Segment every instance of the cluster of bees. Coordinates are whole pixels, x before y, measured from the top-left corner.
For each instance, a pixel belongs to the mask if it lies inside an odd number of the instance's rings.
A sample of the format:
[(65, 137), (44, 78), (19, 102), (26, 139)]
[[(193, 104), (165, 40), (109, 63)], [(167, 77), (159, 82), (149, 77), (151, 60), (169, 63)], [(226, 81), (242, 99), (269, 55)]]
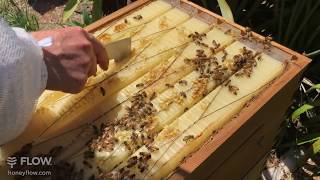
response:
[(252, 28), (246, 27), (242, 32), (241, 30), (242, 39), (248, 40), (251, 41), (256, 41), (262, 43), (264, 51), (265, 50), (270, 51), (270, 50), (272, 46), (272, 37), (270, 36), (266, 36), (263, 41), (259, 39), (254, 36), (253, 37), (253, 33), (251, 29)]
[[(131, 152), (133, 152), (142, 146), (146, 144), (147, 149), (151, 152), (157, 151), (159, 148), (151, 144), (154, 140), (154, 134), (147, 132), (148, 127), (152, 126), (153, 117), (157, 111), (156, 110), (150, 100), (155, 99), (156, 93), (154, 92), (149, 95), (143, 90), (137, 93), (131, 97), (130, 101), (131, 105), (126, 107), (126, 112), (124, 116), (118, 119), (104, 127), (100, 135), (89, 143), (89, 151), (84, 153), (85, 159), (94, 158), (94, 151), (106, 151), (110, 152), (114, 150), (116, 144), (121, 143)], [(102, 177), (114, 178), (121, 177), (120, 179), (127, 178), (133, 178), (134, 174), (129, 174), (129, 168), (136, 166), (142, 172), (147, 168), (147, 164), (144, 162), (152, 157), (150, 153), (140, 153), (138, 158), (137, 156), (133, 157), (128, 161), (128, 165), (125, 167), (120, 169), (116, 174), (112, 174), (104, 172), (100, 170), (98, 175)], [(115, 136), (118, 131), (126, 131), (124, 130), (130, 131), (130, 141), (126, 141), (120, 142)], [(85, 166), (89, 167), (90, 163), (84, 161)], [(135, 85), (138, 87), (143, 87), (143, 83)]]
[[(191, 59), (185, 59), (185, 63), (193, 65), (196, 71), (201, 72), (198, 80), (193, 83), (198, 85), (200, 81), (204, 83), (200, 83), (200, 89), (206, 88), (207, 81), (204, 81), (203, 78), (210, 80), (210, 79), (214, 80), (217, 85), (222, 84), (228, 87), (229, 91), (235, 95), (238, 95), (239, 88), (231, 84), (231, 80), (229, 78), (233, 73), (237, 77), (243, 77), (241, 76), (251, 77), (252, 71), (253, 73), (253, 68), (257, 66), (257, 60), (261, 60), (261, 52), (252, 53), (254, 51), (249, 50), (244, 46), (240, 53), (232, 57), (231, 65), (228, 63), (224, 63), (228, 59), (228, 53), (223, 48), (222, 52), (223, 54), (221, 60), (224, 64), (220, 65), (219, 64), (214, 54), (219, 50), (220, 44), (213, 40), (211, 46), (206, 45), (203, 47), (209, 47), (211, 53), (210, 57), (205, 54), (203, 49), (196, 50), (196, 57)], [(202, 40), (205, 35), (203, 34), (195, 33), (189, 36), (196, 41), (200, 41), (200, 45)], [(242, 36), (247, 39), (252, 39), (253, 37), (251, 30), (247, 27)], [(264, 47), (271, 48), (271, 39), (267, 36), (264, 42), (263, 40)], [(198, 87), (197, 92), (200, 91)]]
[[(216, 57), (214, 55), (220, 47), (220, 44), (213, 40), (211, 45), (210, 46), (206, 44), (204, 47), (209, 48), (211, 55), (207, 56), (204, 50), (202, 49), (197, 49), (196, 52), (196, 56), (193, 58), (187, 58), (185, 59), (185, 63), (193, 66), (195, 70), (199, 72), (200, 74), (199, 78), (195, 81), (193, 83), (194, 90), (193, 93), (193, 98), (206, 95), (206, 91), (207, 85), (210, 80), (210, 79), (215, 81), (218, 85), (222, 83), (228, 76), (227, 70), (229, 69), (225, 66), (219, 64)], [(190, 37), (197, 42), (200, 41), (200, 44), (205, 44), (201, 42), (203, 37), (207, 35), (203, 34), (195, 33), (190, 36)], [(222, 56), (223, 62), (225, 58), (226, 60), (227, 55), (228, 55), (226, 51), (222, 51), (224, 52), (223, 58)]]
[[(113, 151), (115, 144), (119, 142), (115, 135), (119, 131), (132, 131), (130, 139), (131, 139), (131, 142), (125, 141), (123, 143), (126, 147), (130, 151), (138, 149), (141, 145), (149, 144), (153, 141), (153, 137), (146, 133), (145, 129), (151, 126), (153, 121), (153, 117), (157, 111), (153, 106), (151, 102), (152, 99), (155, 98), (156, 94), (152, 93), (148, 96), (145, 91), (141, 91), (132, 96), (130, 101), (131, 105), (126, 107), (124, 116), (107, 125), (101, 135), (90, 143), (90, 149), (94, 150), (103, 151), (101, 150), (109, 151)], [(142, 86), (141, 84), (137, 86)]]
[(206, 47), (209, 47), (209, 45), (203, 42), (202, 43), (203, 38), (207, 36), (206, 33), (201, 33), (195, 32), (190, 34), (189, 33), (188, 37), (191, 38), (194, 43), (200, 46), (208, 48)]
[(134, 179), (136, 175), (135, 174), (134, 172), (131, 172), (132, 168), (136, 168), (138, 169), (140, 173), (145, 173), (148, 168), (149, 165), (147, 163), (151, 158), (151, 154), (147, 152), (140, 152), (139, 154), (128, 159), (126, 166), (122, 167), (117, 171), (113, 171), (109, 173), (107, 173), (105, 177), (108, 179)]
[(244, 47), (243, 46), (242, 53), (233, 57), (234, 61), (233, 71), (236, 72), (235, 75), (237, 77), (245, 76), (249, 78), (251, 75), (253, 71), (253, 68), (257, 66), (257, 59), (258, 61), (262, 60), (261, 53), (261, 52), (252, 53), (254, 52), (250, 50), (248, 50)]

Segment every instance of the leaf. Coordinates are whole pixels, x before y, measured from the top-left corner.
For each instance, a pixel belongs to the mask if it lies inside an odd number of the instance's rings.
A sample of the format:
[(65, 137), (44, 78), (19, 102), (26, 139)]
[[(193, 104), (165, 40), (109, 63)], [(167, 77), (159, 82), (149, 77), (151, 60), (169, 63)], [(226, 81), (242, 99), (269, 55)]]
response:
[(93, 4), (92, 13), (92, 20), (95, 21), (99, 19), (103, 16), (102, 7), (102, 0), (94, 0)]
[(311, 88), (307, 90), (307, 94), (308, 93), (316, 89), (319, 89), (320, 91), (320, 84), (317, 84), (311, 87)]
[(219, 5), (222, 16), (228, 20), (234, 22), (234, 20), (232, 12), (229, 6), (225, 0), (217, 0)]
[(88, 11), (84, 9), (82, 12), (83, 22), (83, 23), (85, 26), (91, 24), (92, 22), (92, 17), (91, 19), (90, 15)]
[(71, 16), (74, 12), (78, 6), (80, 4), (81, 0), (68, 0), (68, 4), (67, 2), (65, 9), (64, 7), (63, 18), (63, 23), (65, 23)]
[(319, 139), (320, 139), (320, 133), (313, 133), (311, 134), (307, 134), (307, 135), (300, 138), (298, 138), (297, 143), (297, 145), (302, 145), (304, 144), (313, 142)]
[[(316, 50), (310, 53), (306, 54), (307, 57), (311, 57), (316, 56), (320, 54), (320, 49), (319, 49), (317, 50)], [(319, 27), (320, 27), (320, 26), (319, 25)]]
[(317, 154), (320, 150), (320, 139), (319, 139), (312, 144), (312, 148), (313, 154)]
[(315, 107), (313, 106), (308, 104), (304, 104), (304, 105), (300, 107), (293, 112), (291, 116), (292, 121), (294, 121), (302, 114), (306, 112), (306, 111), (311, 109)]
[(65, 23), (66, 25), (71, 26), (75, 26), (84, 27), (84, 24), (81, 23), (77, 21), (73, 21)]

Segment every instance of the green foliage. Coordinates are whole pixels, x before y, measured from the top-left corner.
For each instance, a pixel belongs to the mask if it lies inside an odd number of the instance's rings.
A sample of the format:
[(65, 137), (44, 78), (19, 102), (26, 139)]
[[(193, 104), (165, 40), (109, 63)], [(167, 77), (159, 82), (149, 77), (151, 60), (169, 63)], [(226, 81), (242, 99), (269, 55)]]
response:
[(320, 49), (316, 50), (307, 54), (305, 55), (309, 57), (314, 57), (318, 55), (320, 55)]
[(306, 92), (308, 93), (312, 92), (314, 90), (319, 89), (320, 91), (320, 84), (317, 84), (313, 86)]
[(222, 16), (227, 19), (233, 22), (234, 20), (232, 12), (228, 4), (225, 0), (217, 0), (221, 11)]
[(93, 4), (92, 13), (92, 17), (93, 21), (95, 21), (99, 19), (103, 16), (102, 7), (102, 0), (94, 0)]
[(70, 21), (64, 24), (71, 26), (74, 26), (85, 27), (94, 22), (93, 17), (88, 11), (84, 9), (81, 13), (82, 18), (82, 22), (76, 21)]
[[(281, 141), (283, 143), (280, 147), (289, 141), (294, 139), (295, 145), (300, 146), (309, 146), (313, 154), (319, 153), (320, 149), (320, 135), (319, 131), (320, 127), (320, 113), (319, 115), (320, 105), (319, 92), (316, 90), (320, 89), (320, 84), (312, 85), (307, 91), (304, 84), (302, 82), (300, 90), (300, 97), (298, 102), (299, 106), (294, 110), (288, 123), (289, 126), (287, 130), (287, 138)], [(293, 106), (296, 107), (296, 105)]]
[(81, 12), (83, 22), (74, 22), (76, 21), (67, 22), (71, 17), (74, 13), (81, 3), (88, 2), (85, 0), (68, 0), (68, 2), (64, 10), (63, 15), (63, 23), (65, 23), (69, 25), (74, 25), (83, 27), (99, 19), (103, 16), (102, 7), (102, 0), (93, 0), (93, 4), (92, 11), (90, 12), (83, 10), (82, 13)]
[(29, 13), (29, 12), (26, 6), (24, 9), (20, 9), (17, 5), (14, 0), (8, 0), (10, 1), (4, 0), (0, 0), (0, 16), (6, 20), (10, 26), (19, 27), (23, 28), (28, 31), (35, 31), (39, 29), (39, 26), (37, 17), (34, 15)]
[(320, 152), (320, 139), (319, 139), (313, 143), (312, 146), (313, 153), (314, 155)]
[(314, 142), (319, 139), (320, 139), (320, 133), (309, 133), (311, 134), (307, 134), (307, 135), (297, 139), (297, 142), (296, 142), (298, 146), (304, 145), (305, 144)]
[(75, 26), (84, 27), (86, 26), (82, 23), (78, 21), (70, 21), (66, 23), (64, 23), (68, 26)]
[(87, 10), (83, 10), (82, 14), (83, 22), (83, 23), (85, 26), (91, 24), (93, 21), (92, 17)]
[(72, 15), (75, 11), (79, 5), (81, 1), (82, 0), (68, 0), (68, 1), (64, 9), (63, 16), (63, 23), (65, 23)]
[(295, 121), (299, 116), (300, 118), (300, 115), (304, 113), (313, 108), (315, 107), (309, 104), (305, 104), (303, 105), (294, 111), (291, 116), (292, 120)]
[[(312, 86), (306, 91), (302, 94), (306, 100), (304, 103), (291, 114), (291, 123), (297, 123), (301, 125), (305, 129), (307, 133), (302, 136), (298, 136), (297, 139), (297, 144), (300, 145), (312, 142), (320, 138), (320, 134), (318, 132), (318, 127), (320, 127), (320, 114), (317, 113), (317, 109), (319, 109), (320, 105), (320, 101), (318, 98), (319, 94), (320, 93), (314, 90), (320, 89), (320, 84), (317, 84)], [(310, 115), (306, 115), (303, 117), (300, 116), (305, 114), (313, 109), (315, 111), (310, 113), (312, 114)]]

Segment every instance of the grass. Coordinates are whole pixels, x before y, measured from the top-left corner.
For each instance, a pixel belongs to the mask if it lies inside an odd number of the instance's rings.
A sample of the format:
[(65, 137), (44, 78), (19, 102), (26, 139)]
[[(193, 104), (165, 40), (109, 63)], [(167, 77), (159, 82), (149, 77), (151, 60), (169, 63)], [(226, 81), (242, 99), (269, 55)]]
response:
[(14, 0), (0, 0), (0, 17), (1, 17), (6, 21), (7, 21), (10, 26), (23, 28), (28, 31), (34, 31), (39, 30), (39, 25), (37, 17), (29, 12), (27, 7), (26, 7), (22, 9), (18, 6)]

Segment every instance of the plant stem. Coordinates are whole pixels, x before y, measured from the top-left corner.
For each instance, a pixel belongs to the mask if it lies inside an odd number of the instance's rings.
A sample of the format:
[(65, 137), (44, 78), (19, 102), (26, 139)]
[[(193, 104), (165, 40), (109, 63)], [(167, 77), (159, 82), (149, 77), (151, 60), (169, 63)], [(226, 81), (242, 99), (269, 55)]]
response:
[(311, 57), (315, 56), (320, 55), (320, 49), (317, 50), (310, 53), (306, 54), (307, 57)]

